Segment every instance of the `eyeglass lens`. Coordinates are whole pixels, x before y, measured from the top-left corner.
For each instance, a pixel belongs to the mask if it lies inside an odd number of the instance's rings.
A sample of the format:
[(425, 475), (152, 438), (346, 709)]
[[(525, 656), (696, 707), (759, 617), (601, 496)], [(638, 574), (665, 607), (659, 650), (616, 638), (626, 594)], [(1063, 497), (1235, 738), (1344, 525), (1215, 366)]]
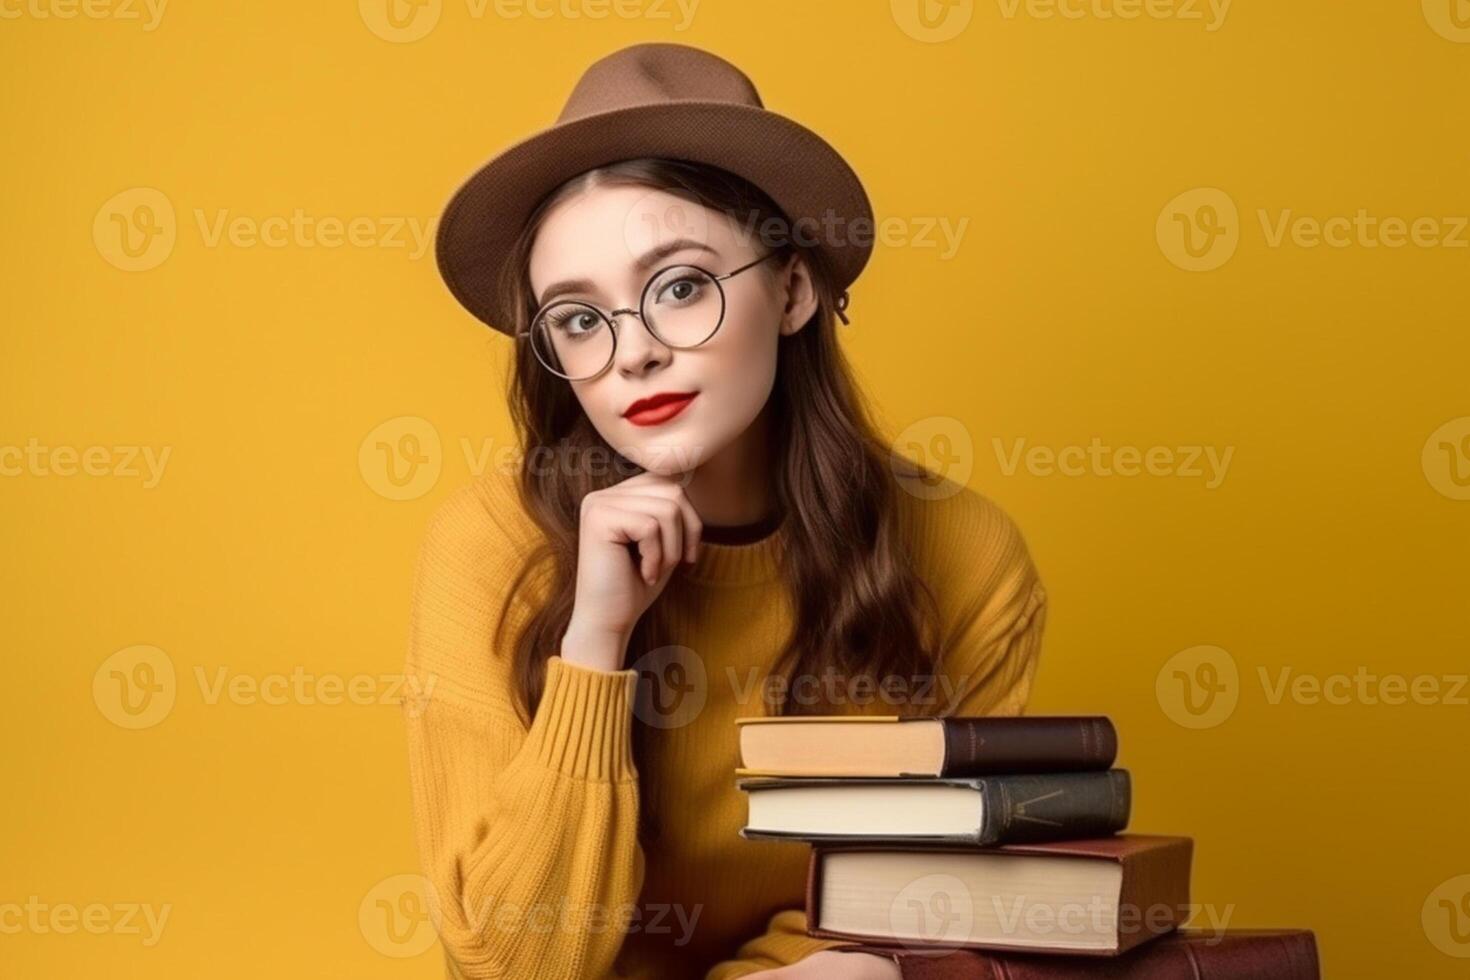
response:
[[(647, 283), (640, 299), (643, 322), (662, 344), (675, 348), (697, 347), (707, 341), (719, 328), (724, 312), (723, 292), (710, 274), (693, 266), (675, 266), (657, 272)], [(609, 320), (592, 305), (575, 301), (563, 301), (546, 308), (531, 325), (531, 338), (536, 355), (551, 370), (570, 379), (588, 378), (602, 371), (613, 359), (615, 340)]]

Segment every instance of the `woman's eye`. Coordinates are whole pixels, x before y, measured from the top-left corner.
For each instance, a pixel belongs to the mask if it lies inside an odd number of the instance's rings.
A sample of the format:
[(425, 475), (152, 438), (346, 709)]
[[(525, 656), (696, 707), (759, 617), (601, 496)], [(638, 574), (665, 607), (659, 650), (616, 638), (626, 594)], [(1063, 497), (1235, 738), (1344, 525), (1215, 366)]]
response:
[(684, 302), (692, 298), (698, 290), (698, 285), (694, 280), (685, 278), (673, 281), (665, 286), (660, 292), (658, 297), (660, 301)]
[(596, 330), (600, 319), (595, 315), (586, 311), (574, 311), (551, 318), (551, 325), (556, 329), (562, 332), (572, 334), (582, 334)]

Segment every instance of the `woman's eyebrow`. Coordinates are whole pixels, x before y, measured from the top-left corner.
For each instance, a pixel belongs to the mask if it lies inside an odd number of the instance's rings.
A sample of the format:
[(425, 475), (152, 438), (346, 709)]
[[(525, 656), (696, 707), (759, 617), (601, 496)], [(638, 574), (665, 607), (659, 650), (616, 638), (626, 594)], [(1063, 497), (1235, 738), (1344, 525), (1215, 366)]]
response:
[[(680, 251), (691, 250), (698, 250), (718, 257), (718, 251), (705, 243), (693, 239), (679, 238), (656, 245), (636, 260), (635, 268), (641, 271), (646, 271), (665, 258)], [(544, 306), (553, 298), (562, 294), (580, 292), (592, 293), (596, 291), (596, 285), (590, 279), (580, 279), (562, 280), (551, 284), (540, 297), (539, 304)]]

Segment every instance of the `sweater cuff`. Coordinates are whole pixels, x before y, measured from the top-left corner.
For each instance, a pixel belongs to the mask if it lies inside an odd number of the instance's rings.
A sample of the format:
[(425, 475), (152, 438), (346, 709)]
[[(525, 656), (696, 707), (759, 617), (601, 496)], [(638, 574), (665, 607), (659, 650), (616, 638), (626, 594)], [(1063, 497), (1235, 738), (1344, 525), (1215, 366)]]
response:
[(633, 669), (605, 671), (570, 663), (557, 654), (548, 658), (545, 686), (540, 703), (528, 733), (526, 747), (545, 767), (575, 778), (599, 781), (620, 781), (637, 777), (632, 754), (632, 715), (638, 672)]

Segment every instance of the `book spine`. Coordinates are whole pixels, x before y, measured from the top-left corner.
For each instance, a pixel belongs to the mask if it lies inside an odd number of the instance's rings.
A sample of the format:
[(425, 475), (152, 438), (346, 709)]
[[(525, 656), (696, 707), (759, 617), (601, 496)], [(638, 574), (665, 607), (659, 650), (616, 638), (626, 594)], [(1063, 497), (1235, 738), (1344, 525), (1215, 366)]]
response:
[(965, 718), (947, 717), (940, 719), (944, 729), (945, 758), (941, 776), (958, 777), (1016, 773), (1076, 772), (1108, 770), (1116, 759), (1117, 747), (1116, 729), (1106, 717)]
[(975, 785), (984, 798), (983, 816), (979, 837), (980, 844), (1014, 844), (1103, 837), (1118, 833), (1127, 826), (1131, 807), (1131, 781), (1125, 769), (1105, 772), (1000, 776), (976, 780)]
[[(1157, 980), (1168, 977), (1186, 977), (1197, 980), (1320, 980), (1321, 974), (1315, 938), (1311, 931), (1228, 931), (1212, 936), (1181, 932), (1161, 938), (1108, 963), (1106, 976), (1115, 980)], [(857, 943), (843, 951), (898, 956), (904, 980), (1089, 980), (1100, 975), (1096, 959), (1063, 955), (1043, 956), (983, 951), (921, 950), (912, 947), (896, 949), (873, 943)]]

